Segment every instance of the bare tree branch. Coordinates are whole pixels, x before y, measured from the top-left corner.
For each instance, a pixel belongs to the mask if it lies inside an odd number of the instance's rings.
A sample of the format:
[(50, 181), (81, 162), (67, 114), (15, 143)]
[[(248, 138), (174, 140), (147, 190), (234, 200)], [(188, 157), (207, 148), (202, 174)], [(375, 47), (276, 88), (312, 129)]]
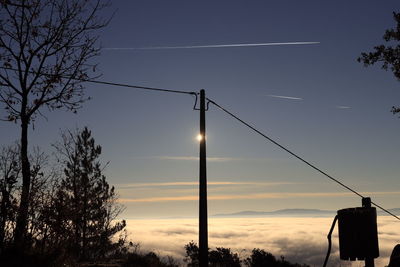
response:
[(5, 112), (4, 120), (12, 121), (21, 123), (21, 139), (20, 154), (22, 166), (22, 183), (21, 198), (16, 225), (15, 241), (23, 252), (24, 236), (26, 232), (31, 178), (30, 160), (28, 156), (28, 126), (37, 116), (42, 114), (43, 107), (53, 110), (63, 108), (76, 112), (83, 102), (87, 100), (84, 96), (84, 89), (82, 83), (82, 78), (87, 78), (94, 75), (88, 65), (95, 65), (90, 61), (99, 54), (96, 31), (107, 25), (108, 21), (100, 18), (100, 13), (108, 4), (107, 0), (10, 0), (0, 2), (0, 67), (0, 107), (4, 108)]

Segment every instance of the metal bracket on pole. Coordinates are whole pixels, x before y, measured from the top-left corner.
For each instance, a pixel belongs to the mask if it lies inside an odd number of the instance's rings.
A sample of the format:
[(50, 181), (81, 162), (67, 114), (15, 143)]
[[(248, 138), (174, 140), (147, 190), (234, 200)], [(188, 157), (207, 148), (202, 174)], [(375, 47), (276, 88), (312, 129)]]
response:
[[(196, 96), (195, 97), (195, 104), (194, 102), (193, 110), (201, 110), (201, 108), (197, 108), (198, 98), (199, 93), (196, 93), (192, 95)], [(210, 102), (208, 99), (206, 103), (205, 111), (208, 111), (209, 110), (209, 106)]]

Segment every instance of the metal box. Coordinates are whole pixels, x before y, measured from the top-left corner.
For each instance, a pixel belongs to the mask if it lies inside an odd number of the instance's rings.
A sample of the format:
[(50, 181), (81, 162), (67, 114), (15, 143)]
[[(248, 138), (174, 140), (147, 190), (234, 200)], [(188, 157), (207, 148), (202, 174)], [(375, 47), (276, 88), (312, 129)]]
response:
[(365, 260), (365, 258), (375, 258), (379, 257), (378, 235), (377, 228), (377, 217), (376, 208), (372, 207), (358, 207), (356, 208), (349, 208), (340, 210), (337, 212), (338, 216), (339, 236), (340, 258), (342, 260)]

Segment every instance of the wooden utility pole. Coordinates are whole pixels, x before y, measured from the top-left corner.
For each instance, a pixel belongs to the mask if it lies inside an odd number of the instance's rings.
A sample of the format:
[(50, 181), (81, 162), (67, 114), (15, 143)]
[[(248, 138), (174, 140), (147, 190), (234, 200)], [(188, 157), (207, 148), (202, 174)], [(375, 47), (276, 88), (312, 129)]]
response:
[[(368, 257), (368, 255), (365, 259), (365, 267), (372, 267), (376, 266), (374, 264), (374, 257)], [(366, 208), (371, 208), (371, 199), (368, 197), (364, 197), (366, 198), (362, 198), (362, 206)]]
[(200, 143), (199, 166), (199, 267), (208, 267), (208, 226), (207, 203), (207, 182), (206, 159), (206, 132), (205, 115), (206, 107), (205, 92), (203, 88), (200, 92)]

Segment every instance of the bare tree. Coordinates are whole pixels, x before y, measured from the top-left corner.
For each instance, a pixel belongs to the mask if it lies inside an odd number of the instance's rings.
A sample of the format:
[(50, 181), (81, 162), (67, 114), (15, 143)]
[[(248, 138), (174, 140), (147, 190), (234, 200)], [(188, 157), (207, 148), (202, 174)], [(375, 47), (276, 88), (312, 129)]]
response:
[[(395, 28), (386, 30), (386, 31), (383, 37), (384, 41), (388, 43), (388, 45), (383, 45), (375, 46), (373, 52), (363, 52), (357, 60), (363, 63), (365, 67), (376, 64), (381, 64), (381, 68), (385, 70), (389, 70), (393, 72), (394, 76), (400, 81), (400, 13), (393, 12), (393, 17), (397, 24)], [(400, 113), (400, 107), (393, 106), (391, 110), (393, 114)]]
[[(15, 229), (16, 217), (15, 215), (17, 210), (21, 188), (20, 184), (21, 174), (21, 169), (19, 148), (19, 144), (3, 147), (0, 152), (0, 256), (5, 248), (8, 246), (13, 238), (13, 234)], [(29, 155), (31, 166), (31, 182), (29, 208), (28, 216), (29, 226), (28, 233), (32, 240), (36, 239), (44, 227), (44, 220), (39, 217), (45, 207), (50, 206), (48, 203), (51, 199), (48, 195), (52, 188), (50, 182), (54, 180), (56, 171), (49, 171), (45, 170), (47, 163), (47, 156), (38, 148), (34, 148), (33, 153)]]
[(18, 145), (3, 147), (0, 152), (0, 256), (7, 242), (8, 243), (12, 237), (13, 223), (15, 222), (14, 215), (16, 208), (16, 202), (15, 193), (17, 190), (17, 182), (20, 177), (20, 165), (19, 154), (18, 152), (19, 148)]
[(28, 213), (28, 222), (27, 233), (29, 237), (28, 240), (38, 248), (38, 244), (44, 245), (49, 231), (50, 226), (46, 224), (45, 212), (51, 207), (54, 196), (55, 187), (57, 184), (57, 180), (60, 178), (55, 166), (50, 165), (49, 158), (38, 146), (30, 153), (29, 158), (31, 165), (31, 176), (30, 195)]
[(107, 25), (108, 21), (100, 18), (101, 13), (107, 4), (100, 0), (1, 0), (0, 5), (0, 102), (5, 109), (6, 115), (3, 120), (17, 122), (21, 124), (20, 153), (22, 172), (22, 187), (15, 234), (15, 244), (24, 245), (24, 239), (27, 229), (27, 221), (29, 205), (31, 180), (30, 163), (28, 156), (28, 127), (42, 111), (46, 107), (50, 110), (65, 108), (74, 112), (78, 109), (85, 100), (82, 79), (92, 78), (96, 67), (90, 60), (100, 52), (97, 46), (98, 36), (94, 32)]

